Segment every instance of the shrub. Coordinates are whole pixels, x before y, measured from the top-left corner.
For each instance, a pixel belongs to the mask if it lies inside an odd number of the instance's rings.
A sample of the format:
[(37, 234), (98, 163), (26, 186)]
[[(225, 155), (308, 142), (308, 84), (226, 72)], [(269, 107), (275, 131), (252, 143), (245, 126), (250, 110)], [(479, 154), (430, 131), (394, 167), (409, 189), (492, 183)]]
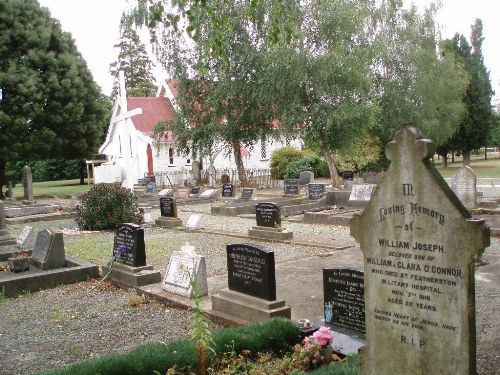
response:
[(299, 178), (300, 172), (305, 171), (312, 171), (316, 177), (325, 177), (325, 170), (327, 171), (328, 169), (325, 162), (318, 156), (307, 156), (297, 160), (289, 165), (285, 171), (284, 176), (285, 179), (295, 179)]
[(304, 152), (293, 147), (287, 146), (289, 147), (283, 147), (272, 152), (270, 164), (271, 170), (271, 178), (276, 179), (284, 179), (284, 174), (289, 165), (298, 160), (304, 156)]
[(117, 223), (141, 223), (143, 219), (143, 210), (138, 208), (137, 199), (131, 191), (118, 185), (112, 184), (98, 184), (91, 188), (88, 193), (82, 195), (81, 202), (76, 208), (77, 218), (75, 219), (80, 228), (88, 230), (94, 230), (113, 229)]

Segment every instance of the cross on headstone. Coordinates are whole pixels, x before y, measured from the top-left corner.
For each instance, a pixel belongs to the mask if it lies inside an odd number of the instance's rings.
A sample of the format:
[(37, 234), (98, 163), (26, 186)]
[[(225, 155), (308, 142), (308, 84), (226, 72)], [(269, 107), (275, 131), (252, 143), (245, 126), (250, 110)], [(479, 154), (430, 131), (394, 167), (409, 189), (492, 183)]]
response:
[(403, 374), (408, 375), (441, 374), (476, 374), (474, 264), (480, 254), (489, 243), (489, 230), (482, 220), (473, 219), (429, 160), (436, 149), (431, 140), (424, 139), (420, 131), (411, 125), (406, 125), (396, 133), (394, 140), (386, 145), (386, 154), (391, 163), (383, 180), (374, 191), (368, 204), (361, 215), (355, 215), (351, 222), (351, 234), (359, 243), (364, 256), (366, 332), (367, 347), (364, 357), (362, 374)]

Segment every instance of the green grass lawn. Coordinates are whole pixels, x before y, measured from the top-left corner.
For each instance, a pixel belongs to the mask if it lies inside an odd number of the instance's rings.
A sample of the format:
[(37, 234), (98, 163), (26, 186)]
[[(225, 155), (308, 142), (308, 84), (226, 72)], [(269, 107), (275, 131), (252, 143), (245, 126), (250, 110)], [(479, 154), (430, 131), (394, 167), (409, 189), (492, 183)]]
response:
[[(80, 179), (74, 179), (72, 180), (49, 181), (43, 182), (33, 182), (33, 192), (34, 196), (49, 196), (56, 195), (60, 196), (67, 195), (73, 195), (83, 193), (88, 191), (92, 185), (88, 185), (86, 179), (84, 185), (80, 185)], [(24, 198), (24, 192), (22, 183), (18, 183), (13, 189), (13, 194), (15, 198), (20, 199)]]

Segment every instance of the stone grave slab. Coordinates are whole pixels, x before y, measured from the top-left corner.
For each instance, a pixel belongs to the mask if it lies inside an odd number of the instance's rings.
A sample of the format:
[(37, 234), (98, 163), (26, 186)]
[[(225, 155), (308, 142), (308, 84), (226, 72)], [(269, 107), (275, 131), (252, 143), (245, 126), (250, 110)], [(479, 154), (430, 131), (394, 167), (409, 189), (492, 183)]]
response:
[(451, 187), (453, 191), (459, 199), (467, 209), (473, 209), (478, 207), (477, 179), (475, 172), (468, 166), (462, 166), (458, 172), (452, 176), (451, 183)]
[(476, 374), (476, 338), (474, 284), (474, 263), (489, 244), (489, 230), (483, 220), (473, 219), (429, 160), (436, 150), (432, 141), (425, 139), (418, 129), (410, 125), (404, 125), (396, 134), (393, 141), (386, 145), (386, 154), (391, 163), (384, 178), (361, 215), (355, 215), (351, 223), (351, 235), (359, 242), (364, 258), (366, 331), (367, 346), (361, 374), (470, 374)]
[(29, 226), (25, 226), (22, 231), (20, 235), (18, 237), (16, 241), (16, 245), (22, 250), (25, 250), (29, 248), (29, 238), (32, 236), (33, 232), (33, 227)]
[(326, 193), (326, 186), (325, 184), (317, 183), (309, 183), (307, 186), (307, 195), (309, 200), (318, 200), (324, 197)]
[(336, 327), (340, 327), (363, 333), (365, 333), (365, 313), (364, 290), (364, 275), (363, 271), (346, 268), (323, 268), (323, 275), (324, 307), (324, 316), (325, 322)]
[[(169, 261), (163, 283), (163, 290), (189, 298), (193, 297), (195, 291), (191, 282), (193, 279), (196, 290), (200, 296), (204, 296), (208, 295), (208, 288), (205, 257), (200, 255), (194, 254), (194, 248), (187, 243), (180, 251), (172, 252)], [(193, 248), (188, 250), (185, 248)]]
[(201, 225), (202, 215), (190, 215), (186, 224), (186, 229), (191, 230), (195, 230), (201, 228)]
[(228, 289), (219, 291), (216, 295), (212, 295), (212, 309), (248, 322), (253, 322), (276, 316), (291, 317), (291, 308), (285, 305), (285, 300), (276, 300), (276, 284), (274, 252), (268, 249), (250, 244), (232, 244), (226, 246), (228, 275)]
[(174, 191), (173, 189), (163, 189), (159, 191), (157, 195), (159, 196), (174, 197), (175, 192)]
[(222, 185), (222, 191), (221, 196), (225, 198), (228, 198), (235, 197), (235, 186), (232, 184), (227, 183)]
[(287, 179), (289, 180), (284, 180), (284, 194), (287, 195), (300, 195), (300, 187), (299, 180), (297, 179)]
[(55, 232), (50, 229), (46, 229), (39, 232), (38, 233), (30, 260), (30, 264), (35, 267), (44, 270), (50, 270), (65, 267), (66, 263), (64, 245), (63, 236), (62, 232)]
[(201, 198), (209, 198), (213, 197), (217, 194), (217, 190), (215, 189), (208, 189), (204, 191), (198, 196)]

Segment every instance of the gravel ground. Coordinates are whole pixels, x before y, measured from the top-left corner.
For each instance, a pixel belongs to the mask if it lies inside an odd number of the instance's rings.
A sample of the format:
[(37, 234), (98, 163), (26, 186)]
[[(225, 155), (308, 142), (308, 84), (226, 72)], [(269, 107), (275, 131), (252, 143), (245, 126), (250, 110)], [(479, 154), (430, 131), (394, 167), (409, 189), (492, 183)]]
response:
[[(31, 374), (39, 371), (65, 366), (89, 358), (97, 357), (111, 353), (122, 353), (135, 346), (146, 342), (163, 341), (184, 337), (188, 334), (187, 322), (189, 311), (161, 305), (154, 302), (133, 306), (129, 304), (129, 292), (95, 280), (90, 280), (82, 283), (60, 287), (5, 300), (0, 305), (0, 375)], [(500, 374), (500, 293), (498, 268), (491, 264), (480, 268), (476, 278), (478, 367), (478, 373), (482, 375)], [(176, 250), (188, 240), (198, 251), (206, 256), (208, 277), (224, 273), (226, 269), (225, 244), (245, 241), (240, 238), (222, 235), (161, 229), (146, 226), (145, 231), (146, 242), (159, 241)], [(251, 219), (211, 216), (209, 204), (179, 207), (179, 217), (185, 222), (192, 213), (203, 214), (202, 225), (207, 230), (221, 230), (243, 235), (255, 222)], [(337, 226), (307, 225), (286, 222), (285, 226), (294, 232), (294, 238), (345, 245), (355, 245), (347, 227)], [(272, 243), (272, 247), (275, 252), (276, 264), (298, 259), (306, 255), (312, 256), (331, 251), (320, 247)], [(72, 221), (33, 223), (36, 230), (48, 226), (64, 228), (66, 242), (85, 234), (77, 229)], [(148, 253), (148, 262), (164, 274), (169, 256), (159, 253)], [(486, 260), (498, 263), (500, 256), (500, 242), (492, 239), (492, 246), (486, 250)], [(23, 227), (19, 225), (11, 230), (12, 235), (17, 235)], [(102, 236), (111, 243), (113, 233), (107, 232)], [(150, 211), (153, 221), (159, 214), (159, 210), (154, 209)]]

